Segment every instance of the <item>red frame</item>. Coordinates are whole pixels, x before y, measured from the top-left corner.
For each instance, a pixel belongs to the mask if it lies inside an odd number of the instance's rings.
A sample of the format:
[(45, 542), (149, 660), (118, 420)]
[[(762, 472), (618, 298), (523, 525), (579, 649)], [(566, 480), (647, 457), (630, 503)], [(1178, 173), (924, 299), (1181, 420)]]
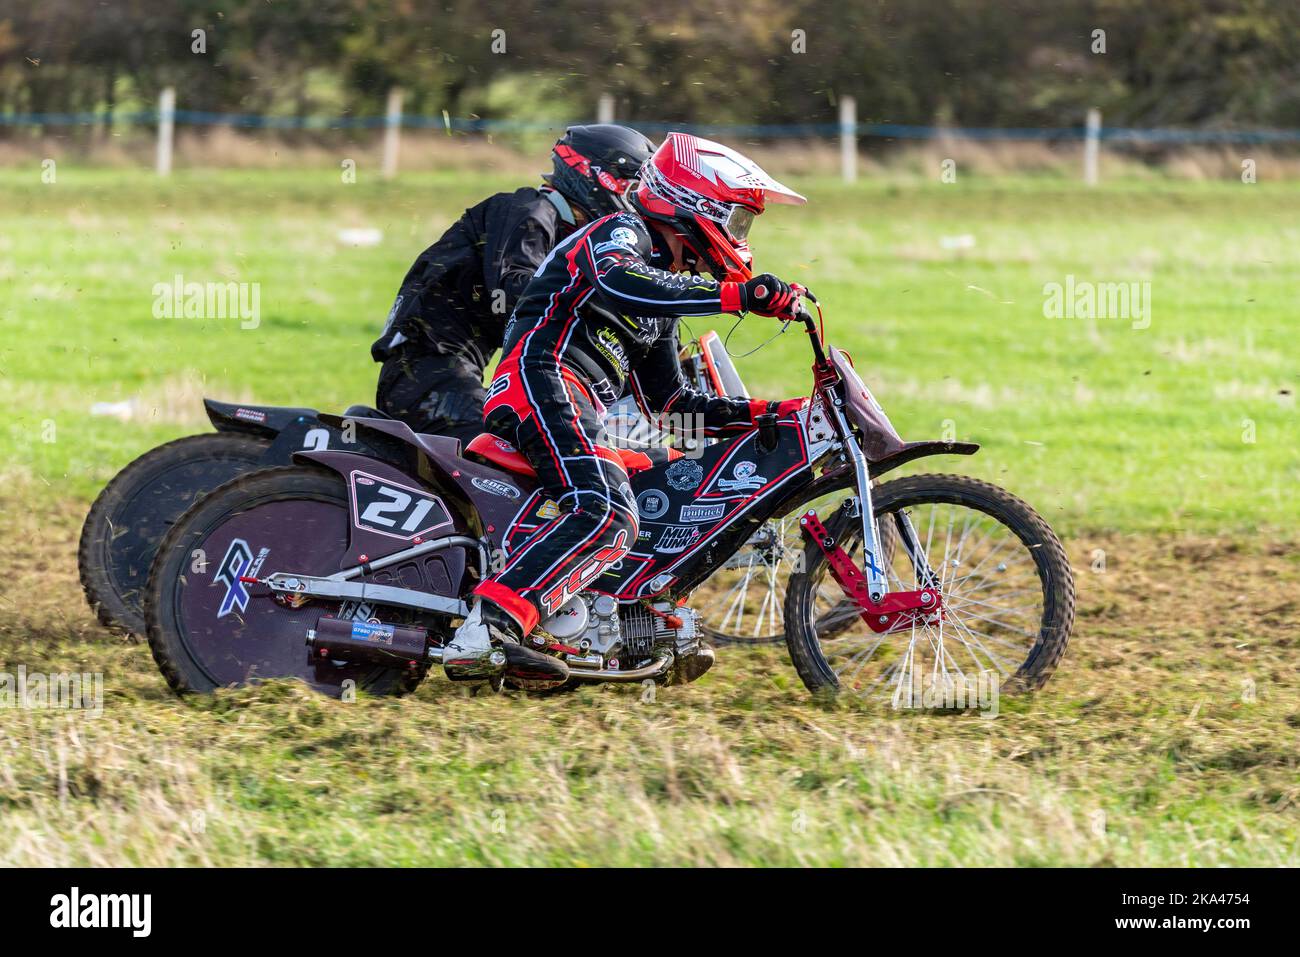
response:
[(870, 600), (867, 580), (859, 568), (829, 533), (813, 509), (800, 518), (801, 530), (826, 557), (831, 574), (850, 600), (855, 603), (863, 620), (874, 632), (883, 633), (909, 626), (923, 617), (943, 614), (943, 599), (938, 589), (930, 588), (886, 593), (878, 603)]

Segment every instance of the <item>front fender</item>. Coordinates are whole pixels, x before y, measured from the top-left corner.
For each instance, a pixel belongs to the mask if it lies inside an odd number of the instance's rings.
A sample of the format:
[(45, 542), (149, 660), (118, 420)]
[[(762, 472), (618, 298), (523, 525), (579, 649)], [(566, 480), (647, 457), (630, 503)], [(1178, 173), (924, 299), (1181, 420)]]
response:
[(939, 440), (924, 440), (903, 443), (900, 447), (879, 459), (869, 462), (869, 473), (873, 478), (914, 460), (927, 456), (944, 454), (973, 455), (981, 448), (977, 443), (961, 442), (951, 442)]

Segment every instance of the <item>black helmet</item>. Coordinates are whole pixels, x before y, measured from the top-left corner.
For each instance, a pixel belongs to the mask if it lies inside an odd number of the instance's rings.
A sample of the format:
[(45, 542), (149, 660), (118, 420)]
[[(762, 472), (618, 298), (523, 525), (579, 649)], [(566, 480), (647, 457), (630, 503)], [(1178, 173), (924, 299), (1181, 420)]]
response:
[(634, 129), (614, 124), (594, 124), (569, 127), (555, 145), (552, 152), (554, 172), (545, 178), (551, 186), (592, 219), (611, 213), (629, 209), (624, 195), (656, 147), (651, 141)]

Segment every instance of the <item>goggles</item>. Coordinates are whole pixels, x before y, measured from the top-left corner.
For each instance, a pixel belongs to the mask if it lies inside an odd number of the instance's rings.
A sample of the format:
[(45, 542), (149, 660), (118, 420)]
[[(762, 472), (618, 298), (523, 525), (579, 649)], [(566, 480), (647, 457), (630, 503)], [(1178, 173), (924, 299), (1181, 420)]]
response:
[(733, 207), (724, 224), (727, 232), (731, 238), (741, 243), (746, 242), (750, 230), (755, 218), (753, 211), (742, 206)]

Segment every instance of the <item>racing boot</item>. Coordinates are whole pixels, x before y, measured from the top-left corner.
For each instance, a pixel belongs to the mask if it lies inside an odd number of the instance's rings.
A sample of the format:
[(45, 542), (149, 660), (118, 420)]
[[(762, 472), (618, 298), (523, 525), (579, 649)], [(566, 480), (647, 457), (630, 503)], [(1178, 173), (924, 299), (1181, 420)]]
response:
[(444, 648), (442, 660), (444, 671), (449, 679), (455, 681), (484, 680), (501, 675), (506, 663), (506, 655), (497, 646), (502, 642), (483, 619), (481, 600), (476, 602), (471, 612)]
[(570, 669), (564, 660), (539, 650), (524, 639), (519, 626), (514, 618), (494, 603), (483, 600), (481, 604), (483, 620), (495, 635), (499, 635), (501, 639), (500, 647), (506, 657), (504, 676), (509, 683), (525, 690), (547, 690), (564, 684), (570, 678)]
[(504, 677), (525, 690), (543, 690), (561, 685), (569, 679), (569, 668), (563, 660), (526, 646), (522, 643), (518, 625), (512, 617), (493, 603), (478, 599), (469, 615), (445, 647), (442, 661), (445, 672), (450, 680), (469, 681)]

